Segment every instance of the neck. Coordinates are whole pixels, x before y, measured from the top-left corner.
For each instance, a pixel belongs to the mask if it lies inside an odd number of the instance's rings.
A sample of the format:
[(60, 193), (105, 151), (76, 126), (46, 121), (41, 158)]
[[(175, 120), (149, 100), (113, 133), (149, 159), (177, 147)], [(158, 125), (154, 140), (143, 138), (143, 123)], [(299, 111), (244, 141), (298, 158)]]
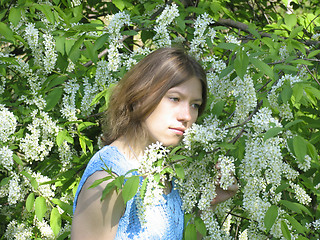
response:
[(112, 143), (109, 145), (114, 146), (116, 146), (121, 153), (129, 160), (132, 161), (139, 162), (139, 159), (143, 154), (146, 146), (143, 144), (137, 144), (135, 143), (139, 141), (131, 141), (127, 138), (125, 137), (121, 137), (117, 139)]

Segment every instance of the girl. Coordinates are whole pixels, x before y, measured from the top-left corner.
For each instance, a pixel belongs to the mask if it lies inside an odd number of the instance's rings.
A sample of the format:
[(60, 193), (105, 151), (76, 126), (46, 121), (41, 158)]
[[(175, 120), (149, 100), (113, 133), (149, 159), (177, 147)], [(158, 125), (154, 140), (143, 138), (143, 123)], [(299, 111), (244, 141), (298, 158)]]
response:
[[(137, 214), (137, 201), (135, 197), (124, 205), (122, 199), (121, 192), (111, 191), (104, 200), (100, 201), (102, 192), (108, 181), (94, 188), (88, 189), (95, 180), (108, 176), (108, 172), (102, 171), (105, 163), (116, 175), (123, 175), (130, 170), (138, 167), (139, 159), (147, 146), (158, 141), (165, 146), (175, 146), (179, 144), (186, 129), (194, 123), (205, 108), (207, 97), (207, 85), (205, 72), (199, 64), (182, 50), (174, 48), (163, 48), (155, 51), (143, 59), (131, 70), (127, 73), (114, 89), (111, 97), (105, 119), (106, 128), (103, 138), (107, 145), (94, 155), (87, 167), (80, 182), (74, 201), (74, 213), (71, 236), (73, 240), (83, 239), (87, 240), (110, 239), (182, 239), (183, 235), (184, 219), (181, 200), (178, 191), (171, 182), (167, 182), (163, 194), (165, 201), (161, 202), (153, 207), (154, 220), (142, 227)], [(226, 192), (217, 187), (217, 196), (212, 202), (212, 206), (233, 196), (238, 188), (236, 184)]]

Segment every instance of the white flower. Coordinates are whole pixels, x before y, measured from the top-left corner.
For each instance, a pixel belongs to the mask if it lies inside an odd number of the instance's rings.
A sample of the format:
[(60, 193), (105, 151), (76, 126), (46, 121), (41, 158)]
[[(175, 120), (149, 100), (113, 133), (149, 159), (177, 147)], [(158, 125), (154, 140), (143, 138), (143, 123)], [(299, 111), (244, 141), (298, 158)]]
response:
[(225, 38), (227, 43), (232, 43), (237, 45), (240, 46), (241, 42), (240, 40), (239, 40), (233, 35), (226, 34)]
[(290, 182), (290, 185), (292, 189), (293, 189), (295, 193), (295, 197), (298, 201), (300, 203), (304, 205), (308, 205), (311, 201), (312, 200), (311, 198), (302, 187), (299, 186), (299, 185), (292, 182)]
[(78, 84), (76, 79), (72, 79), (65, 83), (64, 93), (65, 92), (62, 99), (62, 107), (60, 111), (61, 112), (63, 117), (64, 117), (69, 121), (76, 121), (77, 119), (76, 112), (77, 114), (76, 103), (76, 94), (80, 87), (80, 85)]
[(213, 21), (209, 16), (207, 13), (205, 13), (198, 16), (194, 24), (195, 31), (194, 32), (194, 37), (191, 42), (190, 45), (190, 53), (198, 59), (199, 59), (202, 54), (204, 50), (207, 46), (206, 39), (208, 36), (212, 40), (213, 40), (215, 36), (215, 32), (213, 29), (211, 30), (206, 34), (205, 35), (205, 31), (209, 25), (213, 23)]
[(14, 132), (15, 132), (17, 124), (17, 121), (13, 113), (11, 112), (6, 108), (2, 105), (0, 105), (0, 141), (5, 142), (9, 141), (9, 139)]
[(109, 42), (108, 57), (108, 70), (111, 71), (116, 71), (119, 69), (121, 62), (121, 54), (120, 54), (118, 49), (122, 47), (123, 43), (120, 41), (122, 37), (120, 31), (123, 26), (132, 24), (131, 23), (130, 16), (124, 12), (119, 12), (114, 15), (107, 28), (107, 30), (110, 35), (108, 42)]
[(56, 124), (46, 112), (40, 112), (38, 118), (36, 115), (38, 111), (34, 111), (31, 115), (32, 115), (33, 121), (27, 127), (28, 132), (26, 133), (25, 137), (20, 140), (20, 148), (23, 153), (26, 160), (29, 161), (43, 161), (49, 154), (54, 144), (56, 136), (59, 132), (59, 128)]
[(40, 221), (35, 217), (35, 224), (40, 231), (42, 239), (53, 239), (51, 240), (55, 239), (55, 236), (50, 226), (47, 222), (47, 221), (43, 219), (44, 220)]
[(233, 185), (234, 183), (235, 166), (234, 165), (234, 158), (230, 156), (226, 156), (220, 155), (218, 159), (218, 161), (220, 164), (220, 171), (221, 175), (220, 182), (220, 187), (225, 190), (227, 190), (229, 186)]
[(22, 199), (23, 195), (20, 183), (20, 180), (18, 176), (15, 172), (12, 172), (12, 176), (10, 180), (9, 179), (8, 188), (8, 201), (9, 205), (11, 205), (15, 204)]
[(5, 238), (9, 240), (27, 240), (32, 239), (33, 234), (32, 232), (32, 228), (27, 226), (23, 223), (19, 223), (15, 220), (12, 220), (8, 225), (5, 234)]
[(92, 84), (89, 83), (88, 78), (84, 78), (83, 82), (84, 90), (83, 88), (84, 93), (83, 97), (82, 97), (80, 110), (82, 114), (83, 115), (87, 116), (88, 115), (94, 110), (95, 106), (96, 105), (91, 106), (92, 101), (97, 93), (98, 93), (99, 89), (95, 82)]
[(13, 159), (13, 151), (7, 146), (2, 146), (4, 147), (0, 147), (0, 163), (3, 167), (9, 171), (12, 170), (12, 166), (14, 162)]
[(52, 35), (48, 34), (43, 34), (45, 51), (44, 52), (44, 56), (43, 60), (44, 68), (45, 73), (47, 74), (51, 73), (55, 66), (55, 64), (57, 60), (57, 56), (58, 56), (55, 49), (55, 43)]
[(171, 44), (171, 39), (167, 27), (172, 23), (175, 18), (179, 16), (179, 13), (177, 5), (174, 2), (171, 6), (167, 5), (161, 14), (157, 17), (156, 22), (156, 26), (155, 24), (154, 30), (156, 34), (153, 38), (155, 44), (159, 49), (159, 47), (163, 47), (170, 46)]

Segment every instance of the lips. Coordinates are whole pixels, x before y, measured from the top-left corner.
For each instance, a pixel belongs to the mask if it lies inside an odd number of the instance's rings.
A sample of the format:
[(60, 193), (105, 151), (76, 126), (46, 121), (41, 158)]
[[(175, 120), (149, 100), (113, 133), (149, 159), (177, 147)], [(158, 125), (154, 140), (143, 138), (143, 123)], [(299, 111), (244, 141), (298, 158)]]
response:
[(181, 127), (174, 127), (169, 129), (171, 130), (178, 135), (183, 135), (186, 129)]

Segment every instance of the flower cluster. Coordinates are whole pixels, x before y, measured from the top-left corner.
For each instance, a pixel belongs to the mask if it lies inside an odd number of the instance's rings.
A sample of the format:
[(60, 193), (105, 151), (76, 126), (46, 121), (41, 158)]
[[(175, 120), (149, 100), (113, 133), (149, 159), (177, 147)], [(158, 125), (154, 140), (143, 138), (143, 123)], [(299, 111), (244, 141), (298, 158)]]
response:
[(6, 108), (2, 105), (0, 105), (0, 141), (3, 142), (8, 142), (10, 139), (11, 135), (13, 135), (16, 129), (17, 123), (17, 122), (16, 118), (12, 112), (11, 112)]
[(154, 42), (157, 47), (164, 47), (169, 46), (171, 45), (171, 41), (169, 33), (167, 27), (172, 23), (175, 18), (179, 16), (178, 6), (175, 4), (170, 5), (172, 6), (167, 5), (160, 15), (158, 16), (156, 20), (156, 24), (153, 30), (157, 33), (156, 34), (153, 38)]
[(72, 79), (65, 83), (64, 91), (65, 93), (63, 96), (62, 103), (62, 107), (60, 111), (63, 117), (64, 117), (69, 121), (76, 121), (77, 119), (77, 115), (76, 117), (77, 112), (76, 103), (76, 99), (77, 91), (78, 91), (80, 87), (76, 79)]
[(278, 103), (278, 95), (282, 88), (285, 82), (289, 83), (291, 87), (296, 83), (300, 82), (303, 80), (298, 76), (294, 76), (286, 74), (278, 80), (277, 84), (272, 87), (269, 96), (268, 94), (268, 99), (272, 108), (273, 108), (279, 111), (280, 118), (281, 117), (290, 121), (293, 117), (290, 106), (288, 102), (285, 102), (281, 104)]
[(219, 180), (220, 187), (225, 190), (227, 190), (229, 186), (233, 185), (234, 183), (234, 176), (235, 172), (234, 159), (233, 157), (223, 156), (225, 155), (220, 155), (218, 159), (218, 162), (220, 166), (220, 172), (221, 176)]
[(318, 219), (310, 223), (306, 224), (306, 227), (310, 229), (311, 228), (312, 228), (316, 231), (320, 231), (320, 219)]
[(204, 119), (204, 124), (201, 125), (197, 124), (193, 124), (191, 128), (187, 129), (184, 135), (184, 137), (183, 142), (186, 148), (190, 150), (195, 149), (200, 146), (201, 146), (205, 149), (204, 150), (208, 152), (213, 151), (217, 148), (218, 144), (226, 137), (228, 131), (224, 129), (219, 127), (220, 123), (220, 121), (213, 115), (211, 115)]
[(198, 60), (207, 46), (206, 40), (208, 37), (212, 40), (215, 36), (215, 30), (212, 29), (206, 33), (207, 32), (205, 32), (208, 26), (213, 23), (213, 21), (206, 12), (203, 14), (198, 16), (194, 24), (195, 31), (194, 32), (194, 37), (191, 42), (190, 45), (190, 53), (196, 57)]
[(118, 49), (122, 47), (123, 47), (123, 43), (121, 42), (122, 36), (120, 32), (121, 28), (126, 25), (130, 25), (131, 24), (130, 15), (129, 15), (124, 12), (120, 12), (115, 14), (109, 24), (107, 29), (110, 36), (108, 42), (109, 42), (108, 57), (108, 70), (111, 71), (116, 71), (119, 69), (121, 62), (121, 54), (120, 54)]
[(311, 201), (312, 200), (311, 198), (302, 187), (297, 184), (296, 184), (292, 182), (290, 182), (290, 185), (292, 189), (293, 189), (295, 194), (295, 199), (296, 197), (297, 201), (304, 205), (308, 205)]
[(55, 66), (55, 64), (57, 60), (57, 56), (58, 56), (55, 50), (55, 43), (52, 35), (48, 34), (43, 34), (45, 51), (44, 52), (44, 56), (43, 60), (44, 68), (45, 73), (47, 74), (51, 73)]
[(19, 223), (15, 220), (13, 220), (8, 224), (6, 233), (5, 234), (6, 239), (11, 240), (17, 240), (15, 239), (23, 240), (27, 240), (32, 238), (32, 229), (31, 227), (27, 227), (24, 223)]
[(28, 133), (26, 133), (25, 137), (20, 140), (20, 150), (24, 153), (26, 161), (43, 161), (49, 154), (53, 146), (54, 146), (55, 138), (59, 131), (59, 127), (56, 124), (46, 112), (39, 112), (39, 116), (37, 116), (37, 111), (34, 111), (31, 115), (33, 119), (32, 123), (27, 126)]
[(83, 115), (87, 116), (88, 115), (94, 110), (95, 106), (90, 104), (92, 103), (92, 101), (97, 93), (98, 93), (98, 87), (95, 83), (91, 84), (89, 82), (88, 78), (84, 78), (83, 83), (83, 90), (84, 94), (82, 98), (81, 103), (80, 110), (82, 114)]
[[(160, 186), (158, 180), (155, 179), (155, 174), (160, 173), (163, 169), (167, 155), (170, 151), (159, 142), (156, 143), (149, 145), (146, 149), (143, 156), (139, 162), (138, 172), (143, 176), (147, 177), (147, 185), (143, 199), (141, 197), (139, 193), (137, 196), (137, 200), (138, 216), (141, 224), (144, 226), (151, 223), (155, 218), (153, 214), (155, 214), (155, 210), (154, 206), (161, 201), (165, 201), (165, 198), (163, 196), (163, 190)], [(163, 185), (166, 179), (161, 174), (160, 181)]]
[(232, 43), (240, 46), (241, 42), (241, 41), (237, 39), (238, 38), (233, 35), (227, 34), (226, 33), (225, 40), (227, 43)]
[(236, 105), (235, 115), (233, 119), (233, 124), (241, 123), (243, 121), (248, 117), (250, 112), (256, 107), (257, 101), (256, 91), (255, 90), (253, 80), (250, 75), (245, 75), (243, 79), (239, 78), (240, 77), (235, 78), (234, 83), (234, 85), (233, 94), (236, 99), (238, 99)]
[(4, 147), (0, 147), (0, 165), (4, 167), (6, 170), (10, 171), (12, 170), (12, 166), (14, 162), (13, 159), (13, 151), (7, 146), (2, 146)]

